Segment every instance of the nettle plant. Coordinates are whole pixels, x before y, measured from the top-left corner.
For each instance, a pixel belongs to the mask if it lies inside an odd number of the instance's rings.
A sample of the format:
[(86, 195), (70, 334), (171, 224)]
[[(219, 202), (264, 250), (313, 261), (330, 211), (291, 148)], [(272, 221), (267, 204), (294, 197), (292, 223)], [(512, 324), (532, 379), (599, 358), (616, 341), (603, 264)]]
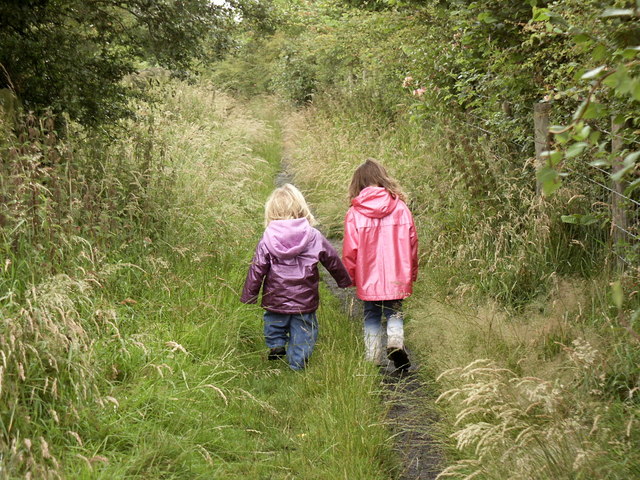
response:
[[(600, 169), (608, 169), (611, 182), (624, 183), (623, 195), (630, 197), (640, 186), (638, 174), (638, 159), (640, 155), (640, 144), (634, 138), (640, 125), (640, 31), (640, 0), (631, 8), (607, 8), (599, 14), (597, 23), (591, 24), (589, 29), (574, 26), (550, 8), (534, 8), (533, 22), (544, 22), (548, 31), (570, 36), (575, 44), (584, 65), (577, 69), (576, 80), (578, 84), (558, 93), (551, 93), (546, 100), (576, 98), (580, 102), (568, 123), (551, 127), (550, 132), (553, 136), (554, 147), (546, 153), (547, 163), (538, 172), (538, 178), (546, 195), (551, 195), (562, 186), (562, 178), (567, 177), (575, 161), (589, 157), (588, 165)], [(593, 216), (565, 216), (567, 223), (593, 223), (597, 221)]]

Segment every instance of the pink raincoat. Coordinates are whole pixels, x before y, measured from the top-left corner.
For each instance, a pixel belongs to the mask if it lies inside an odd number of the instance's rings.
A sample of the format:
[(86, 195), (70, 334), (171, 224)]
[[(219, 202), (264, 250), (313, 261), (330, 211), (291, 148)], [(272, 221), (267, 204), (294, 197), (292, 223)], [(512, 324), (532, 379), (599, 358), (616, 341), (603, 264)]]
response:
[(356, 287), (358, 297), (363, 300), (391, 300), (404, 298), (412, 294), (412, 283), (417, 279), (418, 263), (418, 240), (412, 215), (405, 203), (392, 195), (383, 187), (366, 187), (352, 202), (352, 206), (348, 211), (345, 218), (345, 230), (343, 244), (343, 262)]

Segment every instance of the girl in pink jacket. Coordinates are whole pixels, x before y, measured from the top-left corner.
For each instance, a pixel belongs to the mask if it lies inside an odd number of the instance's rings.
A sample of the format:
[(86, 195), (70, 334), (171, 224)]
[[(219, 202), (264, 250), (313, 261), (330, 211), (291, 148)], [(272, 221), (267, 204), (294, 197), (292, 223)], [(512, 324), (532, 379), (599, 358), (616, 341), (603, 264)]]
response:
[(364, 301), (364, 335), (366, 359), (381, 365), (384, 337), (381, 320), (386, 317), (386, 353), (399, 371), (407, 371), (410, 363), (404, 344), (402, 300), (412, 294), (412, 283), (417, 279), (418, 263), (418, 240), (412, 215), (405, 202), (406, 197), (396, 180), (390, 177), (382, 165), (374, 159), (368, 159), (354, 171), (349, 190), (351, 206), (346, 215), (343, 245), (343, 262), (356, 287), (357, 297)]

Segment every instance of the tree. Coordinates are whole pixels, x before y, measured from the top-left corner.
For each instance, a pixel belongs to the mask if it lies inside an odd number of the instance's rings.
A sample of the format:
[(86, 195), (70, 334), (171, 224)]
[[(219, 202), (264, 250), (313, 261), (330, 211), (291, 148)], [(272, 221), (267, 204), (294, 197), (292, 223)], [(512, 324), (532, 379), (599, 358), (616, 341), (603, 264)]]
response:
[(229, 31), (233, 28), (237, 11), (229, 6), (218, 6), (207, 0), (1, 0), (0, 5), (0, 88), (11, 88), (27, 109), (37, 111), (50, 108), (55, 112), (65, 111), (73, 118), (90, 125), (114, 120), (127, 114), (127, 99), (128, 87), (120, 81), (144, 61), (164, 67), (183, 74), (188, 71), (194, 60), (219, 55), (225, 48)]

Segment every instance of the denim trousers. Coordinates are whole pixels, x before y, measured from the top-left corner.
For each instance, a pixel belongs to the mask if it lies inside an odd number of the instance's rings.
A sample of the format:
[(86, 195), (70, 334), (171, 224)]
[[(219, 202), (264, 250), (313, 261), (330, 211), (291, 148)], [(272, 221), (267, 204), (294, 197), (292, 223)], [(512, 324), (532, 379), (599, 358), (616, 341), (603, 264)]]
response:
[(318, 323), (316, 313), (286, 314), (265, 311), (264, 316), (264, 334), (266, 343), (269, 348), (286, 347), (287, 358), (290, 366), (293, 370), (299, 370), (304, 369), (313, 351), (318, 335)]
[[(366, 359), (377, 364), (382, 364), (382, 356), (386, 340), (386, 348), (404, 349), (404, 329), (402, 309), (402, 300), (386, 300), (384, 301), (364, 301), (364, 332), (365, 354)], [(383, 329), (383, 318), (386, 318), (386, 329)]]

